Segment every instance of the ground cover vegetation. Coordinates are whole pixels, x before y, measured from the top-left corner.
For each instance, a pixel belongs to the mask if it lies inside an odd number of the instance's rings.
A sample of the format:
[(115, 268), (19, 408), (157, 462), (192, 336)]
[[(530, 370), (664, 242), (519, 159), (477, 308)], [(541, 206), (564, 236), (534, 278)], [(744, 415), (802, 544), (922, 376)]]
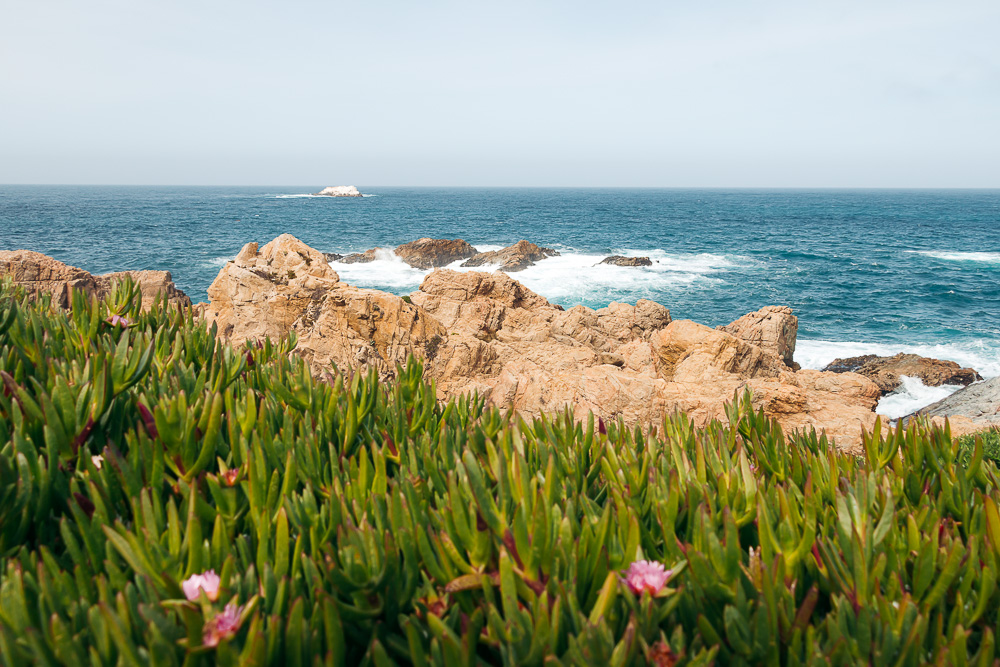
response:
[(735, 395), (728, 422), (697, 430), (680, 414), (647, 431), (559, 414), (527, 421), (470, 397), (440, 403), (414, 360), (390, 384), (350, 372), (316, 379), (293, 351), (295, 337), (232, 350), (189, 312), (158, 305), (142, 313), (135, 286), (125, 281), (100, 303), (75, 294), (66, 311), (2, 283), (0, 295), (0, 658), (3, 664), (139, 665), (266, 664), (392, 665), (696, 664), (995, 664), (1000, 605), (996, 579), (1000, 542), (998, 473), (979, 440), (963, 446), (944, 431), (917, 424), (891, 435), (879, 428), (866, 441), (862, 458), (839, 453), (817, 434), (789, 435)]

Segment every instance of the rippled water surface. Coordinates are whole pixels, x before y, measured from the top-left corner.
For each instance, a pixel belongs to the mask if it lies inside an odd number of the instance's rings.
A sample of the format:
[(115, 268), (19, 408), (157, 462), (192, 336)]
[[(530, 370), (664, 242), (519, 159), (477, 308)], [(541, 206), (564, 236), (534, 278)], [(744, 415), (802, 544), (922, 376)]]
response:
[[(129, 268), (167, 269), (194, 300), (205, 300), (207, 287), (223, 265), (248, 241), (265, 242), (286, 231), (324, 252), (360, 251), (375, 246), (391, 247), (419, 237), (464, 238), (481, 249), (498, 247), (525, 238), (563, 253), (515, 276), (530, 288), (563, 305), (603, 306), (614, 300), (654, 299), (670, 307), (673, 316), (717, 326), (769, 303), (793, 306), (800, 319), (799, 362), (817, 367), (837, 356), (867, 352), (915, 351), (972, 365), (985, 375), (1000, 375), (1000, 191), (797, 191), (610, 189), (457, 189), (360, 187), (370, 198), (295, 197), (319, 190), (319, 185), (300, 188), (82, 187), (0, 186), (0, 249), (30, 248), (96, 273)], [(424, 274), (390, 258), (368, 265), (335, 265), (344, 281), (403, 294), (416, 288)], [(595, 266), (606, 254), (647, 255), (656, 263), (647, 268)]]

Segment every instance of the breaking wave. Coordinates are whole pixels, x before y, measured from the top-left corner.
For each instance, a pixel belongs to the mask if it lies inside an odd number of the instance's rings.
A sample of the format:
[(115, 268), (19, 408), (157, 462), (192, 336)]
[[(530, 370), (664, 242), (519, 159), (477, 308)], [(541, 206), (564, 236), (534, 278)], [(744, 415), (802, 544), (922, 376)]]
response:
[[(615, 253), (626, 256), (648, 256), (654, 263), (649, 267), (623, 267), (599, 264), (608, 255), (568, 251), (558, 256), (545, 259), (526, 269), (511, 275), (528, 288), (556, 303), (567, 306), (582, 304), (589, 306), (603, 306), (614, 300), (633, 302), (641, 298), (662, 299), (663, 293), (678, 289), (706, 287), (723, 281), (724, 273), (743, 264), (742, 258), (709, 253), (692, 254), (670, 253), (658, 250), (620, 250)], [(388, 290), (400, 293), (416, 290), (429, 271), (413, 268), (387, 249), (378, 251), (378, 260), (369, 263), (359, 264), (330, 263), (344, 281), (356, 286)], [(459, 260), (446, 268), (462, 271), (493, 271), (497, 267), (489, 266), (463, 268)], [(476, 247), (481, 252), (499, 249), (503, 246), (481, 245)]]
[(962, 388), (960, 385), (945, 385), (934, 387), (926, 386), (919, 378), (900, 376), (902, 384), (896, 391), (881, 398), (876, 408), (876, 413), (892, 419), (899, 419), (940, 400)]
[(972, 252), (950, 251), (915, 251), (911, 250), (906, 252), (923, 255), (931, 258), (945, 261), (966, 262), (971, 262), (991, 264), (1000, 264), (1000, 252)]

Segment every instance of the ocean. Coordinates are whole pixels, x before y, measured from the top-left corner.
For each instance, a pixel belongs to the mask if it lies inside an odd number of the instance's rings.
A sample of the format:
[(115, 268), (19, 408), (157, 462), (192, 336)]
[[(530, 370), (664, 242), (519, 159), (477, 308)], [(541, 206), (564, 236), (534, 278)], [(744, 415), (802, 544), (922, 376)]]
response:
[[(674, 319), (688, 318), (715, 327), (766, 305), (790, 305), (800, 319), (796, 360), (806, 368), (820, 368), (837, 357), (907, 352), (956, 361), (989, 377), (1000, 375), (1000, 190), (811, 190), (456, 188), (359, 187), (366, 198), (309, 197), (322, 187), (194, 187), (0, 186), (0, 249), (30, 248), (95, 273), (126, 269), (166, 269), (195, 301), (207, 300), (206, 290), (222, 266), (248, 241), (264, 242), (288, 232), (321, 251), (344, 253), (393, 246), (421, 237), (463, 238), (483, 251), (526, 239), (562, 253), (513, 276), (531, 289), (561, 305), (601, 307), (613, 301), (655, 300), (669, 307)], [(404, 294), (416, 289), (425, 273), (388, 256), (372, 264), (334, 265), (344, 282)], [(880, 402), (879, 412), (898, 417), (955, 389), (923, 387), (917, 380)], [(649, 256), (655, 264), (640, 268), (596, 265), (608, 254)]]

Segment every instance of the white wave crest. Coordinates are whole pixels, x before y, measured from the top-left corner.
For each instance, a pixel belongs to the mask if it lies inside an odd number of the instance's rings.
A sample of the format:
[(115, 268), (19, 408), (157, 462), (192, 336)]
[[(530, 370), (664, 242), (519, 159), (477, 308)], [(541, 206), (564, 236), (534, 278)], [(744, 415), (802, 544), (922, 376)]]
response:
[(922, 408), (943, 399), (963, 387), (959, 385), (945, 385), (934, 387), (927, 386), (918, 378), (906, 376), (900, 376), (901, 386), (895, 391), (881, 398), (876, 408), (876, 413), (892, 419), (898, 419), (913, 413)]
[(911, 250), (906, 252), (918, 254), (936, 259), (947, 261), (966, 262), (972, 262), (992, 264), (1000, 264), (1000, 252), (979, 252), (943, 251), (915, 251)]
[(846, 358), (870, 354), (882, 356), (891, 356), (900, 353), (910, 353), (932, 358), (954, 361), (964, 367), (970, 367), (976, 370), (985, 378), (1000, 376), (1000, 340), (982, 339), (952, 343), (936, 343), (922, 344), (849, 342), (818, 340), (801, 340), (797, 341), (794, 358), (803, 368), (821, 369), (837, 358)]
[(212, 258), (207, 260), (206, 264), (210, 266), (216, 266), (220, 267), (226, 265), (230, 261), (234, 260), (234, 255), (229, 255)]
[[(539, 261), (535, 265), (510, 275), (535, 292), (557, 303), (572, 305), (579, 303), (590, 305), (603, 305), (616, 300), (633, 302), (641, 298), (662, 298), (663, 293), (687, 287), (708, 286), (720, 282), (719, 274), (738, 266), (738, 259), (710, 253), (692, 254), (675, 254), (658, 249), (643, 251), (620, 251), (616, 254), (631, 256), (649, 256), (654, 263), (645, 267), (624, 267), (599, 264), (608, 255), (574, 252), (569, 252)], [(429, 271), (416, 269), (408, 265), (389, 251), (379, 251), (378, 260), (363, 264), (345, 264), (337, 261), (331, 264), (344, 281), (352, 285), (396, 291), (415, 290)], [(493, 271), (496, 267), (488, 266), (463, 268), (459, 260), (446, 268), (461, 271)], [(503, 247), (484, 244), (475, 247), (483, 252)]]
[[(301, 194), (282, 194), (274, 195), (274, 198), (306, 198), (329, 199), (353, 199), (358, 197), (332, 197), (328, 195), (321, 195), (310, 193), (305, 193)], [(361, 194), (362, 198), (377, 197), (380, 195), (372, 194)]]

